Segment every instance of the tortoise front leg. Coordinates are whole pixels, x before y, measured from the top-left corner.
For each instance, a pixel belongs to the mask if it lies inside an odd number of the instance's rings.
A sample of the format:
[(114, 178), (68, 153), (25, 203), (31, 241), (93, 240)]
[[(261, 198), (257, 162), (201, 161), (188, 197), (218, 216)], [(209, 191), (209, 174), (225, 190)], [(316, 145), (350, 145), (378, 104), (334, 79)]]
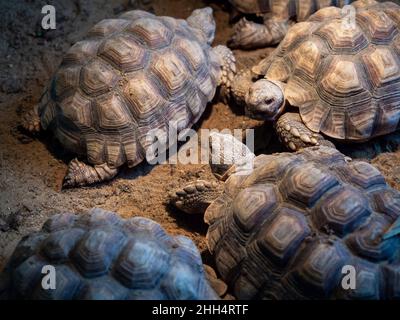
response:
[(106, 164), (91, 166), (79, 161), (76, 158), (69, 163), (67, 174), (64, 179), (63, 186), (65, 188), (78, 187), (85, 186), (106, 181), (113, 179), (117, 175), (119, 170), (115, 168), (111, 168)]
[(282, 40), (287, 32), (289, 25), (289, 21), (271, 18), (265, 18), (264, 24), (259, 24), (249, 21), (245, 18), (242, 18), (234, 27), (234, 34), (229, 42), (229, 46), (233, 48), (252, 49), (261, 48), (275, 45)]
[(41, 124), (39, 115), (38, 110), (38, 105), (35, 105), (34, 108), (22, 115), (21, 122), (22, 127), (26, 130), (31, 134), (38, 133), (41, 131)]
[(275, 126), (276, 131), (280, 140), (289, 150), (294, 151), (298, 151), (304, 148), (315, 146), (322, 145), (330, 147), (335, 148), (334, 144), (324, 138), (323, 136), (308, 129), (302, 121), (298, 113), (284, 113), (278, 120)]
[(180, 210), (186, 213), (191, 214), (204, 214), (209, 205), (221, 195), (223, 190), (223, 184), (221, 183), (198, 180), (187, 185), (181, 189), (174, 191), (170, 197), (171, 203)]

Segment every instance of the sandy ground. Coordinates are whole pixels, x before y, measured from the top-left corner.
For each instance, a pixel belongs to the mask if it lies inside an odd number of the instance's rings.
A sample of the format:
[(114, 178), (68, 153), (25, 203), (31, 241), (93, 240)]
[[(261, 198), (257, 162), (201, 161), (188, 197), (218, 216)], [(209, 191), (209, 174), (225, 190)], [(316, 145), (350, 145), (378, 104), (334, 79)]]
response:
[[(45, 135), (33, 140), (19, 131), (19, 120), (21, 113), (33, 107), (65, 53), (72, 44), (82, 38), (89, 28), (102, 19), (114, 17), (126, 10), (132, 9), (135, 1), (119, 0), (94, 0), (90, 1), (68, 0), (50, 1), (56, 6), (58, 14), (58, 30), (45, 32), (40, 29), (41, 9), (47, 1), (0, 1), (0, 11), (2, 15), (0, 22), (0, 125), (0, 270), (22, 236), (39, 229), (48, 217), (59, 212), (72, 212), (83, 213), (93, 207), (99, 207), (117, 212), (124, 217), (141, 216), (153, 219), (173, 234), (183, 234), (193, 239), (203, 253), (203, 257), (208, 260), (204, 236), (207, 228), (200, 217), (189, 217), (168, 206), (168, 195), (173, 189), (195, 179), (214, 179), (207, 165), (160, 165), (153, 167), (143, 164), (133, 169), (125, 169), (116, 179), (111, 182), (88, 188), (61, 190), (61, 184), (67, 168), (67, 164), (74, 155), (67, 154)], [(280, 147), (273, 143), (263, 150), (270, 140), (271, 126), (245, 118), (242, 109), (215, 102), (209, 105), (202, 119), (196, 128), (236, 129), (257, 128), (257, 144), (261, 152), (279, 151)], [(361, 158), (368, 158), (382, 170), (389, 183), (400, 190), (400, 152), (395, 152), (400, 140), (397, 134), (383, 140), (354, 148), (343, 147), (344, 151)], [(203, 0), (153, 0), (153, 7), (156, 14), (185, 18), (195, 9), (207, 5)], [(231, 33), (228, 14), (220, 3), (212, 3), (218, 27), (215, 44), (225, 44)], [(273, 50), (265, 49), (252, 52), (235, 51), (241, 66), (253, 64)], [(381, 153), (388, 150), (393, 152)]]

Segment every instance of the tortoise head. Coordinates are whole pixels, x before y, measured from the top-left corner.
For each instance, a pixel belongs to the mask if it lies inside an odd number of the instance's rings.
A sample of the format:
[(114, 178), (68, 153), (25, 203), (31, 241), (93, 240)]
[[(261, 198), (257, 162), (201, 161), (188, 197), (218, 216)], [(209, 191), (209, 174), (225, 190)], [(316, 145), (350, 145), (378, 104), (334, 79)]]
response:
[(257, 81), (250, 86), (249, 90), (246, 95), (245, 99), (246, 105), (246, 113), (252, 118), (272, 121), (277, 119), (284, 111), (285, 103), (284, 93), (282, 87), (276, 82), (264, 79), (262, 79)]
[(190, 17), (187, 20), (188, 24), (193, 28), (199, 30), (209, 45), (213, 42), (215, 36), (216, 26), (215, 21), (213, 15), (213, 11), (211, 7), (206, 7), (206, 8), (194, 10)]

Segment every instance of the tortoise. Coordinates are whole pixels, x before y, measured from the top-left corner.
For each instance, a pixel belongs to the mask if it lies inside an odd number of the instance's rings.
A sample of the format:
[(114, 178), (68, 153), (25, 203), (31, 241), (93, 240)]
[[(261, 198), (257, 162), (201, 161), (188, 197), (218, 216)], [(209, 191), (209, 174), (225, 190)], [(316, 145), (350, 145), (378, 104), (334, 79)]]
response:
[[(70, 213), (56, 214), (45, 223), (41, 231), (33, 233), (23, 238), (16, 248), (0, 278), (2, 283), (0, 295), (3, 299), (45, 299), (66, 300), (77, 299), (100, 300), (159, 300), (170, 299), (177, 300), (218, 299), (216, 293), (211, 289), (197, 248), (191, 240), (183, 236), (169, 236), (160, 225), (146, 218), (136, 217), (129, 219), (122, 219), (115, 213), (96, 208), (83, 215), (77, 215)], [(54, 266), (56, 273), (56, 290), (44, 290), (42, 286), (42, 270), (43, 266)]]
[(400, 43), (400, 7), (392, 2), (380, 3), (370, 0), (361, 0), (352, 3), (355, 16), (354, 25), (341, 17), (341, 10), (335, 7), (321, 9), (306, 21), (297, 24), (291, 28), (285, 38), (272, 54), (250, 70), (241, 70), (232, 89), (237, 102), (246, 105), (246, 111), (252, 117), (275, 121), (278, 135), (284, 144), (291, 150), (295, 151), (304, 147), (322, 144), (333, 146), (325, 137), (344, 143), (361, 142), (396, 131), (400, 126)]
[(31, 132), (49, 129), (63, 147), (84, 159), (71, 161), (63, 185), (67, 187), (82, 186), (109, 180), (115, 177), (123, 164), (133, 168), (145, 159), (153, 161), (157, 151), (164, 152), (167, 148), (170, 129), (179, 131), (189, 128), (199, 120), (207, 104), (215, 96), (217, 85), (224, 85), (228, 90), (235, 71), (235, 59), (231, 51), (225, 46), (210, 47), (216, 31), (212, 8), (196, 9), (187, 20), (180, 20), (169, 17), (159, 17), (145, 11), (135, 10), (124, 13), (119, 18), (102, 20), (91, 29), (85, 39), (74, 44), (66, 55), (39, 103), (21, 119), (23, 127)]
[[(205, 222), (210, 225), (207, 234), (207, 245), (215, 260), (218, 271), (238, 299), (400, 299), (400, 196), (400, 192), (389, 187), (380, 172), (369, 163), (353, 160), (343, 155), (336, 149), (325, 146), (307, 147), (295, 153), (288, 152), (269, 155), (259, 155), (252, 160), (254, 170), (239, 174), (231, 168), (231, 173), (219, 191), (211, 187), (205, 189), (206, 181), (197, 181), (176, 193), (172, 200), (179, 208), (192, 214), (196, 205), (208, 207), (205, 213)], [(347, 291), (345, 276), (352, 267), (355, 285)]]
[[(303, 0), (301, 1), (295, 0), (230, 0), (229, 1), (235, 10), (245, 14), (257, 14), (263, 18), (264, 23), (260, 24), (255, 22), (249, 21), (245, 18), (241, 19), (234, 27), (234, 34), (229, 42), (229, 46), (233, 48), (253, 49), (276, 45), (284, 38), (291, 24), (291, 19), (294, 18), (298, 22), (302, 22), (308, 19), (312, 14), (320, 9), (331, 6), (336, 6), (341, 8), (351, 3), (351, 0)], [(346, 14), (345, 10), (342, 14)]]

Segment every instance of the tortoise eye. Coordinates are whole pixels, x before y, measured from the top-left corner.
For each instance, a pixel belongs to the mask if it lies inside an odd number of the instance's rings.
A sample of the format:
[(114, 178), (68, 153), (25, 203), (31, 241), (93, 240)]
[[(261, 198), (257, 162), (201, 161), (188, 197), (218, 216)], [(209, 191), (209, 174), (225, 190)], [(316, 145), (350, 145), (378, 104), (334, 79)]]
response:
[(272, 104), (275, 100), (272, 98), (269, 99), (264, 102), (267, 104)]

